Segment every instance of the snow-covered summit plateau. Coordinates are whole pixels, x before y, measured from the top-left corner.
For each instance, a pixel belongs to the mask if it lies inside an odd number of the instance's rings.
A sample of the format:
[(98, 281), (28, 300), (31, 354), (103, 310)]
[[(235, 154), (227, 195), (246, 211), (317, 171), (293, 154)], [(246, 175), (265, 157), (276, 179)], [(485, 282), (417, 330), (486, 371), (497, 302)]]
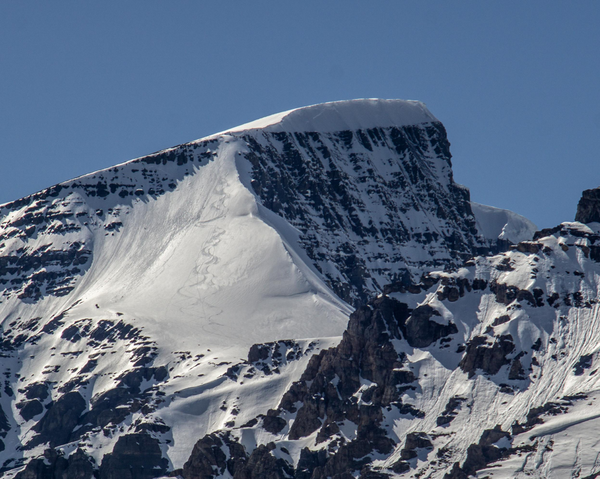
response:
[(396, 127), (417, 125), (426, 123), (439, 122), (429, 111), (423, 103), (418, 101), (371, 99), (361, 99), (323, 103), (278, 113), (228, 130), (224, 133), (237, 132), (258, 129), (270, 132), (285, 132), (292, 133), (313, 132), (332, 133), (342, 131), (353, 131), (369, 129), (377, 127)]
[[(569, 223), (536, 234), (533, 223), (512, 212), (470, 202), (468, 189), (453, 181), (449, 145), (443, 125), (418, 101), (368, 99), (327, 103), (288, 111), (56, 185), (0, 207), (0, 318), (1, 322), (0, 467), (4, 477), (86, 479), (93, 477), (141, 479), (180, 475), (186, 479), (287, 477), (304, 478), (467, 477), (499, 460), (505, 478), (517, 473), (516, 458), (529, 453), (522, 470), (569, 468), (566, 461), (546, 451), (557, 432), (586, 423), (595, 413), (581, 406), (595, 397), (595, 337), (580, 332), (596, 320), (598, 237), (593, 224)], [(575, 451), (581, 471), (596, 474), (592, 456)], [(563, 430), (544, 417), (560, 410), (568, 424)], [(594, 201), (588, 200), (586, 217), (593, 218)], [(498, 415), (486, 413), (492, 404)]]

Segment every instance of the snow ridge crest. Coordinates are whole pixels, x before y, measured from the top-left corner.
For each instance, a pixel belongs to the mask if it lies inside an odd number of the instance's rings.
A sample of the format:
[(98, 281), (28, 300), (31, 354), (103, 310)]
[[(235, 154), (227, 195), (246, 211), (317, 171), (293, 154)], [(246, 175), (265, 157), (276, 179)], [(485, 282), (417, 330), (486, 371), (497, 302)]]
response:
[(415, 125), (440, 121), (427, 109), (424, 103), (418, 101), (391, 99), (357, 99), (350, 100), (330, 102), (294, 109), (279, 113), (229, 129), (221, 133), (230, 133), (256, 129), (263, 129), (270, 132), (332, 132), (348, 130), (356, 130), (380, 127), (403, 126)]

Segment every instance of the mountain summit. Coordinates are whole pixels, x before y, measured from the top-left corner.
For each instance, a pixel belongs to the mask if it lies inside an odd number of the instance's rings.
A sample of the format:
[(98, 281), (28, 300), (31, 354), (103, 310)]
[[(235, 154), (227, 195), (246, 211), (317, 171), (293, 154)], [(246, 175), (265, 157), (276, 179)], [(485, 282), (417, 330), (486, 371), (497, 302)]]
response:
[(429, 111), (422, 102), (401, 100), (362, 99), (324, 103), (300, 108), (276, 114), (227, 130), (226, 133), (258, 129), (269, 132), (282, 132), (295, 133), (312, 132), (333, 133), (343, 131), (355, 131), (376, 128), (400, 127), (439, 122)]
[[(356, 464), (333, 465), (343, 441), (353, 442), (353, 420), (373, 423), (369, 441), (379, 440), (380, 417), (338, 411), (339, 420), (312, 410), (303, 388), (339, 386), (341, 398), (359, 404), (369, 384), (390, 382), (389, 374), (379, 377), (378, 351), (385, 349), (393, 377), (421, 378), (408, 370), (409, 358), (400, 343), (381, 343), (384, 332), (368, 326), (379, 307), (389, 324), (388, 338), (418, 349), (451, 342), (467, 345), (475, 326), (457, 324), (437, 304), (419, 308), (411, 295), (425, 302), (424, 292), (436, 284), (459, 284), (465, 262), (476, 256), (506, 252), (513, 245), (532, 238), (536, 225), (511, 212), (470, 202), (468, 190), (453, 181), (449, 145), (443, 125), (420, 102), (372, 99), (335, 102), (292, 110), (55, 185), (43, 191), (0, 207), (0, 303), (4, 388), (0, 398), (0, 465), (6, 476), (26, 479), (61, 473), (65, 478), (151, 478), (171, 473), (193, 478), (220, 476), (255, 477), (242, 464), (273, 462), (273, 474), (297, 474), (330, 464), (328, 470), (349, 473)], [(375, 353), (372, 364), (348, 364), (349, 383), (324, 368), (353, 350), (356, 361), (363, 350)], [(393, 395), (373, 401), (373, 407), (400, 405), (400, 416), (419, 417), (421, 409)], [(408, 436), (399, 430), (380, 442), (380, 454), (388, 454)], [(425, 381), (405, 388), (430, 394)], [(441, 365), (455, 369), (460, 352)], [(379, 297), (383, 292), (393, 296), (391, 306)], [(454, 292), (440, 293), (446, 300), (454, 301)], [(395, 347), (402, 358), (389, 359)], [(317, 433), (317, 423), (329, 427)]]

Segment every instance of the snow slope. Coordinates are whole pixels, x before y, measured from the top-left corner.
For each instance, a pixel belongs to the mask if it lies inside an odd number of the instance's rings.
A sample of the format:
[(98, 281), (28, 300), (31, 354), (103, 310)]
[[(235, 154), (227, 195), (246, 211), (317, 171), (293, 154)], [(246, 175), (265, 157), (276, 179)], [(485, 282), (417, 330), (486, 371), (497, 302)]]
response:
[(475, 202), (471, 202), (471, 207), (477, 223), (477, 227), (480, 233), (485, 237), (489, 239), (495, 239), (506, 240), (514, 244), (532, 239), (534, 234), (538, 229), (536, 225), (526, 218), (511, 211), (480, 204)]

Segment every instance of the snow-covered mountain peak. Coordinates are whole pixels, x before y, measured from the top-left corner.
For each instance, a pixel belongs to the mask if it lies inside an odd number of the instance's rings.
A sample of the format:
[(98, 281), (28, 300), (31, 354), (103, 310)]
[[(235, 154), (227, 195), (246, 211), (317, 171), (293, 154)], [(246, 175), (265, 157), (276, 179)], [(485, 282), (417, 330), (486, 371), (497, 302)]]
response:
[[(350, 315), (350, 303), (362, 303), (394, 282), (397, 291), (414, 291), (426, 271), (460, 268), (468, 258), (508, 248), (507, 230), (525, 239), (532, 226), (516, 215), (490, 209), (473, 214), (468, 190), (453, 181), (448, 140), (443, 125), (419, 103), (396, 100), (357, 100), (306, 107), (73, 179), (0, 207), (0, 371), (5, 385), (0, 391), (0, 473), (15, 474), (29, 463), (23, 479), (34, 469), (80, 467), (102, 479), (133, 477), (147, 479), (182, 468), (197, 438), (223, 428), (246, 430), (260, 423), (271, 431), (284, 419), (263, 413), (276, 407), (287, 388), (302, 375), (313, 355), (337, 343)], [(452, 325), (432, 326), (434, 337), (454, 331)], [(248, 452), (264, 438), (249, 430)], [(413, 376), (400, 370), (389, 374), (409, 380)], [(421, 414), (409, 406), (404, 412)], [(31, 459), (47, 451), (44, 459)]]
[(356, 99), (323, 103), (282, 112), (227, 130), (226, 132), (237, 132), (256, 129), (263, 129), (270, 132), (326, 132), (350, 131), (383, 127), (398, 127), (435, 122), (439, 122), (422, 102), (416, 101), (393, 99)]

